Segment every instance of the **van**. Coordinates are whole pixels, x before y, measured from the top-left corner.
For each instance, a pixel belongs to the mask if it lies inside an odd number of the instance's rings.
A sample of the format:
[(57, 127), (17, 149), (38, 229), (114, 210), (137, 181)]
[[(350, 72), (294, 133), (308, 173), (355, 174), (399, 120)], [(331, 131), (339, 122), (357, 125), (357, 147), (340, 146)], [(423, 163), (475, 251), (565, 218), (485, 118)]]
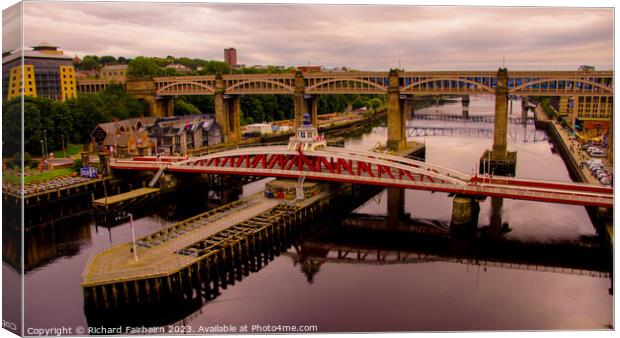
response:
[(606, 152), (600, 149), (594, 149), (590, 151), (589, 152), (590, 156), (597, 157), (604, 157), (606, 154)]

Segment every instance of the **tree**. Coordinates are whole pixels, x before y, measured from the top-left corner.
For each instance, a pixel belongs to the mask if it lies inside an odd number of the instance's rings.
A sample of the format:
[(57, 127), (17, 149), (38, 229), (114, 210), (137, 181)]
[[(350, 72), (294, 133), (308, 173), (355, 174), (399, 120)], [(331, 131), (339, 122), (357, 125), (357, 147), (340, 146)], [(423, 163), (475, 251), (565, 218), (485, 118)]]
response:
[(190, 103), (188, 103), (180, 99), (176, 99), (178, 100), (175, 100), (174, 111), (174, 115), (195, 115), (202, 114), (200, 110), (196, 107)]
[(130, 78), (146, 78), (163, 75), (163, 71), (157, 64), (153, 58), (149, 58), (141, 56), (137, 57), (128, 63), (127, 76)]
[(100, 67), (99, 59), (97, 56), (87, 55), (85, 56), (84, 56), (80, 64), (80, 70), (98, 70)]
[(383, 103), (379, 98), (375, 97), (376, 98), (373, 98), (368, 102), (372, 109), (376, 111), (379, 108), (383, 105)]
[(115, 64), (116, 62), (117, 61), (115, 57), (111, 56), (101, 56), (99, 60), (100, 64), (104, 65)]

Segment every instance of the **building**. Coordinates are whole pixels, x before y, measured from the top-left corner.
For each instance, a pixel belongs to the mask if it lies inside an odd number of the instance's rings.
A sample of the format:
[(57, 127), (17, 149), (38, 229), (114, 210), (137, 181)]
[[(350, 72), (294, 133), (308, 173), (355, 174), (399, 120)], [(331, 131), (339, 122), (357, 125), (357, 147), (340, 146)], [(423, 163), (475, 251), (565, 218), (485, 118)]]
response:
[(298, 66), (297, 69), (303, 73), (321, 72), (322, 71), (322, 67), (320, 66), (313, 66), (307, 65), (309, 66)]
[(99, 77), (102, 79), (115, 82), (122, 83), (126, 81), (126, 77), (128, 65), (106, 65), (100, 69), (99, 73)]
[(21, 50), (13, 52), (3, 53), (3, 100), (10, 99), (22, 95), (47, 97), (54, 100), (64, 100), (77, 97), (76, 87), (75, 70), (73, 66), (73, 58), (63, 53), (58, 47), (42, 41), (38, 46), (32, 46), (32, 50)]
[(236, 67), (237, 63), (237, 53), (235, 48), (228, 48), (224, 50), (224, 58), (225, 62), (229, 67), (234, 68)]
[(166, 69), (170, 69), (175, 71), (180, 74), (188, 74), (192, 72), (192, 69), (185, 66), (181, 64), (170, 64), (165, 67)]
[(262, 136), (271, 134), (275, 131), (271, 123), (257, 123), (255, 124), (250, 124), (245, 126), (246, 134), (249, 134), (258, 136)]
[(585, 72), (591, 71), (595, 71), (595, 67), (594, 66), (586, 65), (580, 65), (578, 69), (578, 71), (587, 71)]
[(135, 118), (99, 124), (91, 133), (92, 142), (95, 150), (99, 152), (107, 150), (115, 157), (148, 156), (156, 154), (171, 155), (187, 155), (189, 151), (222, 143), (222, 134), (219, 126), (210, 115), (188, 115), (163, 118), (151, 117)]

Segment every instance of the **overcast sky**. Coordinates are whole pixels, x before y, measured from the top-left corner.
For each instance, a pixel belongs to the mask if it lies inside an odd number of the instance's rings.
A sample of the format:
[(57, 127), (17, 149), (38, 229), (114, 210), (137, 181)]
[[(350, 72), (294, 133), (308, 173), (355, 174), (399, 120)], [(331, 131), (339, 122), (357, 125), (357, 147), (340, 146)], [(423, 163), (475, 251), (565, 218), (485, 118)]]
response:
[[(229, 47), (237, 48), (239, 63), (247, 65), (262, 64), (293, 66), (307, 64), (330, 67), (345, 66), (367, 70), (386, 70), (399, 65), (408, 70), (497, 69), (504, 57), (508, 69), (575, 69), (581, 64), (593, 65), (600, 69), (613, 69), (613, 8), (444, 7), (311, 5), (259, 5), (152, 3), (25, 2), (24, 7), (24, 26), (25, 46), (31, 46), (43, 41), (59, 46), (69, 55), (93, 54), (132, 57), (139, 55), (188, 57), (223, 60), (223, 49)], [(19, 47), (19, 35), (6, 26), (8, 19), (18, 23), (19, 14), (10, 14), (10, 9), (4, 12), (3, 49)]]

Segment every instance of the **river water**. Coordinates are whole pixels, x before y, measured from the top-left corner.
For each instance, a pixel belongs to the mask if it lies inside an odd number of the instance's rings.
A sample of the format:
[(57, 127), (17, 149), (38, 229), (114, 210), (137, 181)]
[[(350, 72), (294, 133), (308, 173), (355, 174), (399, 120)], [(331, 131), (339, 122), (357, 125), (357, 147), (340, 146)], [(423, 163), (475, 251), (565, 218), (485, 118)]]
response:
[[(398, 250), (420, 253), (419, 242), (394, 229), (384, 231), (334, 225), (325, 228), (276, 258), (258, 272), (229, 287), (178, 324), (194, 327), (216, 325), (316, 325), (319, 332), (494, 330), (536, 330), (605, 329), (613, 325), (613, 297), (610, 293), (611, 279), (606, 277), (560, 273), (553, 271), (536, 271), (517, 255), (511, 259), (521, 267), (487, 266), (448, 259), (459, 252), (459, 243), (451, 240), (441, 259), (422, 259), (380, 264), (352, 259), (333, 259), (338, 248), (380, 247), (387, 252)], [(131, 232), (127, 223), (109, 228), (96, 227), (88, 216), (64, 224), (50, 225), (26, 234), (25, 327), (35, 328), (86, 325), (80, 281), (81, 272), (91, 255), (112, 245), (130, 240)], [(479, 232), (489, 227), (493, 215), (500, 215), (501, 223), (510, 230), (502, 232), (500, 243), (511, 242), (534, 247), (553, 254), (554, 246), (567, 243), (598, 243), (594, 227), (584, 207), (509, 200), (504, 200), (493, 209), (491, 199), (480, 202)], [(430, 121), (417, 119), (409, 121), (410, 127), (442, 127), (445, 136), (417, 136), (413, 128), (410, 139), (426, 143), (426, 161), (469, 173), (477, 166), (480, 155), (492, 145), (492, 138), (469, 130), (493, 127), (488, 123)], [(509, 150), (518, 152), (517, 177), (570, 181), (569, 173), (543, 131), (536, 131), (533, 125), (510, 124)], [(161, 206), (135, 220), (136, 236), (142, 236), (160, 229), (171, 223), (206, 210), (210, 200), (202, 193), (182, 194), (163, 201)], [(407, 218), (434, 223), (449, 236), (452, 199), (445, 194), (406, 190), (404, 194), (403, 211)], [(368, 133), (346, 139), (346, 147), (369, 149), (386, 139), (386, 129), (380, 126)], [(388, 194), (384, 190), (352, 213), (357, 214), (383, 216), (388, 214)], [(492, 115), (494, 102), (492, 96), (472, 96), (469, 116)], [(461, 115), (461, 102), (419, 109), (415, 114)], [(15, 269), (4, 261), (2, 273), (17, 277)], [(300, 259), (300, 248), (322, 248), (312, 251), (309, 258)], [(260, 190), (260, 181), (244, 188), (245, 194)], [(521, 117), (521, 105), (515, 100), (511, 116)], [(19, 240), (18, 235), (5, 231), (5, 243)], [(601, 249), (600, 257), (611, 255)], [(446, 129), (453, 130), (452, 135), (445, 134)], [(385, 238), (379, 243), (372, 242), (378, 238)]]

